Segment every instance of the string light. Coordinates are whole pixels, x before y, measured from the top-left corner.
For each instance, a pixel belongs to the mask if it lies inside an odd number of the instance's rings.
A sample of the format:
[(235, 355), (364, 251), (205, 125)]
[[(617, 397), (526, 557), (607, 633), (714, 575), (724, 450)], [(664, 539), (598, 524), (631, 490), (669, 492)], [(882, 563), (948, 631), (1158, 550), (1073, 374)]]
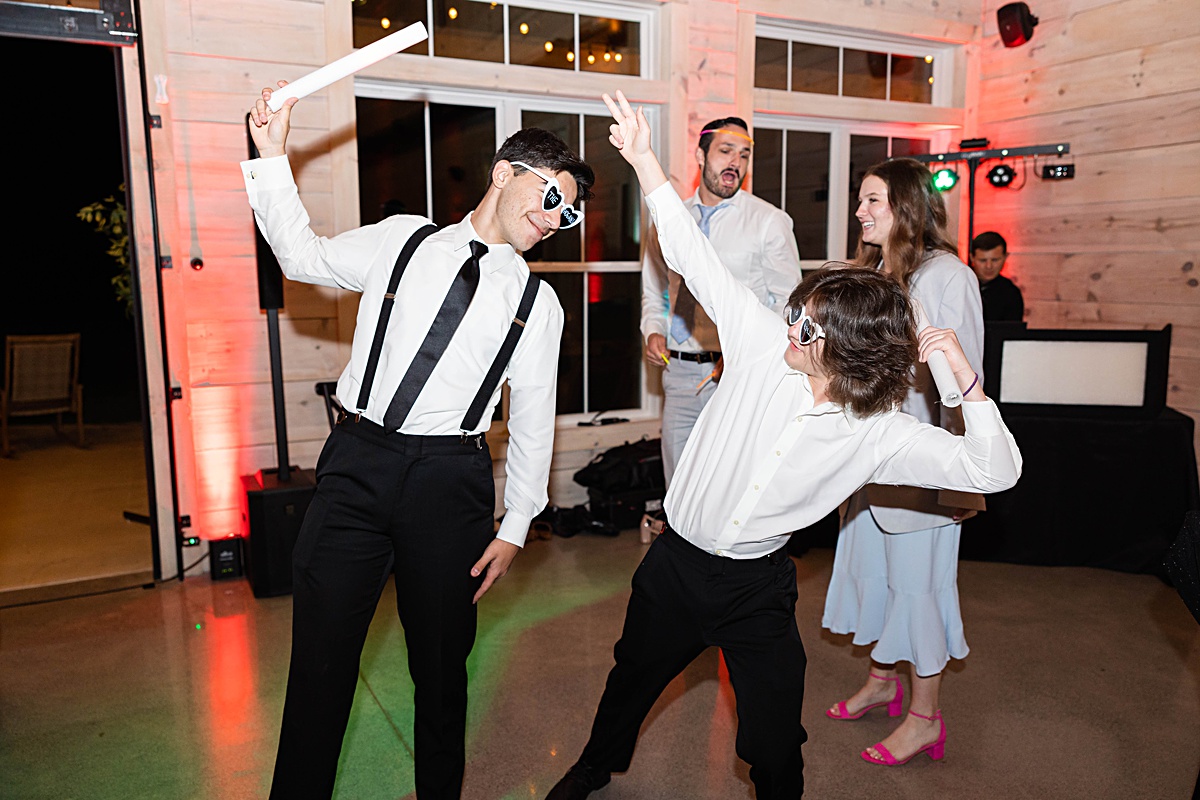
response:
[(595, 62), (595, 58), (594, 54), (590, 54), (587, 56), (587, 60), (589, 64), (594, 64)]
[(552, 52), (554, 48), (553, 42), (547, 40), (544, 45), (544, 50), (548, 53)]
[(522, 22), (519, 27), (520, 33), (524, 35), (529, 33), (529, 24)]
[(389, 18), (383, 17), (380, 21), (381, 27), (386, 30), (386, 29), (390, 28), (391, 22)]
[(448, 16), (451, 20), (455, 20), (458, 15), (458, 11), (456, 7), (450, 7), (447, 12)]
[(618, 64), (622, 61), (622, 54), (618, 52), (616, 52), (613, 57)]
[(612, 54), (607, 51), (603, 54), (603, 58), (605, 62), (609, 62), (612, 58)]
[(568, 51), (566, 55), (567, 62), (574, 62), (575, 58), (575, 55), (573, 51)]
[(932, 63), (933, 61), (933, 57), (932, 55), (928, 55), (924, 57), (925, 63)]

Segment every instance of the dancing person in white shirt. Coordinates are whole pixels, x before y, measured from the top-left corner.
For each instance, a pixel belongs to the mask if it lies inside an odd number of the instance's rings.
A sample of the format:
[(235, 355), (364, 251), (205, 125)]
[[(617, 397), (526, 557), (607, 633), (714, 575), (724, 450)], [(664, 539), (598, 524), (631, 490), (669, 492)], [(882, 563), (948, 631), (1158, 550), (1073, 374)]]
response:
[[(635, 575), (623, 631), (589, 739), (579, 760), (550, 792), (546, 800), (580, 800), (629, 767), (640, 724), (665, 686), (708, 646), (721, 647), (738, 703), (737, 755), (750, 765), (750, 776), (760, 800), (793, 800), (803, 793), (801, 706), (806, 659), (794, 617), (797, 592), (794, 564), (784, 550), (790, 532), (819, 520), (861, 486), (872, 481), (992, 492), (1012, 487), (1020, 474), (1021, 457), (994, 404), (986, 398), (952, 330), (928, 328), (917, 337), (912, 306), (900, 285), (873, 269), (828, 269), (808, 275), (790, 295), (786, 320), (770, 312), (724, 267), (667, 180), (650, 146), (647, 121), (617, 92), (617, 101), (604, 97), (616, 121), (610, 128), (610, 141), (634, 168), (654, 219), (667, 265), (681, 273), (720, 331), (726, 366), (724, 379), (697, 423), (665, 501), (669, 528), (651, 546)], [(908, 387), (912, 363), (936, 350), (944, 352), (965, 395), (966, 436), (957, 436), (896, 411)]]
[[(272, 91), (265, 88), (250, 113), (252, 136), (261, 157), (241, 165), (257, 222), (288, 278), (362, 293), (349, 362), (338, 383), (337, 396), (349, 413), (333, 430), (317, 463), (317, 490), (295, 545), (292, 656), (271, 798), (330, 798), (369, 623), (389, 574), (393, 574), (415, 692), (414, 751), (416, 795), (422, 800), (459, 798), (464, 777), (467, 694), (466, 661), (476, 634), (476, 602), (507, 571), (524, 542), (531, 520), (545, 506), (553, 441), (557, 366), (564, 313), (551, 287), (531, 274), (520, 253), (583, 216), (572, 205), (589, 197), (594, 172), (557, 137), (541, 129), (525, 129), (511, 136), (495, 154), (481, 203), (460, 222), (435, 231), (424, 217), (396, 216), (327, 239), (312, 232), (285, 154), (293, 100), (273, 114), (266, 107)], [(505, 515), (498, 533), (494, 531), (494, 480), (485, 434), (506, 378), (511, 388)]]
[[(861, 752), (867, 762), (897, 767), (941, 738), (944, 732), (939, 695), (941, 675), (950, 658), (964, 658), (968, 653), (958, 599), (957, 559), (964, 509), (942, 506), (938, 492), (912, 486), (870, 485), (853, 495), (844, 509), (822, 625), (837, 634), (853, 633), (857, 646), (875, 642), (864, 683), (854, 695), (828, 709), (825, 716), (837, 721), (859, 720), (870, 709), (886, 705), (889, 715), (900, 716), (905, 695), (896, 662), (911, 663), (912, 694), (908, 713), (889, 737)], [(959, 259), (946, 233), (946, 210), (927, 166), (912, 159), (894, 159), (869, 168), (862, 182), (857, 217), (863, 227), (855, 264), (887, 274), (921, 304), (932, 325), (954, 329), (969, 362), (979, 367), (983, 351), (983, 320), (978, 279)], [(920, 364), (901, 411), (958, 434), (963, 428), (962, 412), (937, 404), (939, 394), (926, 365)]]
[[(737, 117), (727, 117), (710, 121), (702, 130), (694, 156), (700, 169), (700, 182), (694, 194), (683, 203), (712, 243), (723, 264), (770, 310), (781, 314), (786, 299), (802, 276), (791, 217), (780, 209), (741, 188), (748, 170), (754, 144), (745, 121)], [(641, 330), (646, 341), (645, 357), (651, 366), (663, 369), (662, 453), (665, 481), (669, 488), (678, 460), (698, 417), (715, 390), (723, 367), (718, 330), (677, 273), (667, 269), (655, 231), (651, 226), (642, 257), (642, 311)]]

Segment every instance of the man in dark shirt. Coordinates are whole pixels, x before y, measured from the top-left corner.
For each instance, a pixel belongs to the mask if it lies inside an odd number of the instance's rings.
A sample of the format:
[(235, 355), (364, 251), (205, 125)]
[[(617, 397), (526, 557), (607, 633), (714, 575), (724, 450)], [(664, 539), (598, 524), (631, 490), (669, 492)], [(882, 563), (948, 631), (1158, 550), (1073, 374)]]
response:
[(1000, 234), (990, 231), (979, 234), (971, 242), (971, 266), (978, 278), (983, 302), (983, 317), (985, 321), (1022, 321), (1024, 312), (1024, 304), (1020, 289), (1008, 278), (1000, 274), (1008, 256), (1006, 242)]

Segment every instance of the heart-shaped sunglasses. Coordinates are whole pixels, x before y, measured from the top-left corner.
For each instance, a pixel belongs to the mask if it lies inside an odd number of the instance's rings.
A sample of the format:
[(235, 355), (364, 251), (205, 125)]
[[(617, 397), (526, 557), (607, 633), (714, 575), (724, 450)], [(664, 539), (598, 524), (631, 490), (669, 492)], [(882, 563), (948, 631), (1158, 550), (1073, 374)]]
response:
[(526, 163), (519, 161), (512, 161), (511, 164), (525, 168), (546, 183), (542, 196), (542, 208), (546, 211), (560, 210), (561, 221), (559, 229), (567, 229), (575, 226), (581, 221), (584, 215), (582, 211), (575, 209), (572, 204), (564, 203), (564, 198), (560, 184), (556, 177), (548, 176)]

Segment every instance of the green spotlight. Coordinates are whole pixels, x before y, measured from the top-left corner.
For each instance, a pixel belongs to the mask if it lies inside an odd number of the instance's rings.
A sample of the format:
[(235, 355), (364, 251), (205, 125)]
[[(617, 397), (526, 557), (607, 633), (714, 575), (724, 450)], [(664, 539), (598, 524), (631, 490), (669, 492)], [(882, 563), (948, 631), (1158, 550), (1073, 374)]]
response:
[(947, 168), (942, 168), (935, 172), (933, 178), (933, 186), (940, 192), (947, 192), (954, 188), (958, 181), (958, 175), (953, 169)]

